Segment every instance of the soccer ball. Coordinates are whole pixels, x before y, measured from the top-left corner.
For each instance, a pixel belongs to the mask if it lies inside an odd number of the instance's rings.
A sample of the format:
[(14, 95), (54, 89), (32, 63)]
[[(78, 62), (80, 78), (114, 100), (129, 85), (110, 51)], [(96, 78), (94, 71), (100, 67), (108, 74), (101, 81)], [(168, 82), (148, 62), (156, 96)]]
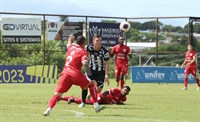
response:
[(125, 21), (121, 22), (119, 27), (121, 31), (122, 30), (124, 32), (128, 32), (131, 26), (129, 22)]

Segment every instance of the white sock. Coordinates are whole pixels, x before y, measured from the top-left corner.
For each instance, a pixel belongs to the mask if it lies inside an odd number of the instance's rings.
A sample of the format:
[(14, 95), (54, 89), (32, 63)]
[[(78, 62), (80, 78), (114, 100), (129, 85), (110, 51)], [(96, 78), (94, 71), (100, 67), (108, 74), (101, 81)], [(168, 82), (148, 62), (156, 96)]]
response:
[(47, 111), (51, 111), (51, 108), (49, 107), (48, 106)]
[(94, 108), (97, 108), (99, 106), (98, 102), (95, 102), (94, 104)]

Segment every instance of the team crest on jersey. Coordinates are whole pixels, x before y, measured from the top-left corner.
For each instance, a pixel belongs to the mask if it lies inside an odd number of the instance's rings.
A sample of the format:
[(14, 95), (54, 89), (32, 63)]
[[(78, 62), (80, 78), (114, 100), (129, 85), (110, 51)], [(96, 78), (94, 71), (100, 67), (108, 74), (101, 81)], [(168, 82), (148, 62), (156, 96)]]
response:
[(126, 49), (123, 49), (123, 52), (126, 52)]

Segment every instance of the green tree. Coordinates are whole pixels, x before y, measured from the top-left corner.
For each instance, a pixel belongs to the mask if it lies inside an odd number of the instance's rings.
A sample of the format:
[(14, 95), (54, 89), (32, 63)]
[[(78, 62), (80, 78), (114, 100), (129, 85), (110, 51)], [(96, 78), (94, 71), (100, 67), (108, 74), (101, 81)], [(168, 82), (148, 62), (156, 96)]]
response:
[(195, 23), (194, 25), (193, 23), (193, 28), (195, 33), (200, 33), (200, 23)]
[[(151, 20), (153, 21), (148, 21), (143, 23), (140, 29), (141, 30), (155, 29), (156, 29), (156, 20)], [(163, 23), (159, 22), (158, 23), (158, 29), (159, 31), (162, 25), (163, 27)]]
[(65, 21), (63, 22), (69, 22), (69, 20), (68, 16), (62, 15), (64, 16), (59, 16), (61, 22)]
[(139, 22), (133, 22), (129, 21), (130, 24), (132, 28), (139, 30), (141, 29), (142, 24)]
[(115, 20), (103, 20), (102, 18), (101, 22), (104, 23), (117, 23), (117, 21)]
[(172, 32), (173, 32), (174, 26), (170, 25), (164, 25), (162, 29), (163, 31)]

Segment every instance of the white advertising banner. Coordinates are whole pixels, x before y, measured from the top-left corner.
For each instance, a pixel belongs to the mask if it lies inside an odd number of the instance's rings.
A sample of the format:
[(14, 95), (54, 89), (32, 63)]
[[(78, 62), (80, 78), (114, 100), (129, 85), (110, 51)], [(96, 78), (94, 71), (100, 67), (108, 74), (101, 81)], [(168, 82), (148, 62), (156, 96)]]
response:
[(46, 24), (47, 30), (48, 40), (61, 40), (65, 41), (68, 40), (69, 35), (72, 34), (75, 36), (76, 39), (79, 35), (83, 35), (83, 23), (81, 22), (47, 22), (47, 26)]
[(52, 22), (48, 21), (46, 24), (47, 30), (47, 39), (50, 40), (57, 40), (56, 37), (57, 34), (61, 28), (61, 26), (65, 23), (63, 22)]
[(2, 21), (2, 39), (3, 43), (41, 43), (41, 19), (39, 18), (3, 18)]

